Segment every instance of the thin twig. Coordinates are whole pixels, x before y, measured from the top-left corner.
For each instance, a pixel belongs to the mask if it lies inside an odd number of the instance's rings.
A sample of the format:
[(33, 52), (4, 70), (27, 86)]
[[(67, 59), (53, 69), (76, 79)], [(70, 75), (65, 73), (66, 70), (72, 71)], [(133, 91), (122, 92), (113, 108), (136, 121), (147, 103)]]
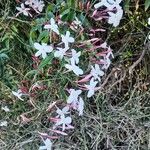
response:
[(147, 48), (148, 50), (148, 47), (149, 43), (147, 43), (144, 48), (141, 55), (138, 60), (133, 63), (134, 64), (130, 66), (129, 69), (129, 74), (130, 76), (133, 72), (133, 69), (141, 62), (145, 54), (146, 50)]

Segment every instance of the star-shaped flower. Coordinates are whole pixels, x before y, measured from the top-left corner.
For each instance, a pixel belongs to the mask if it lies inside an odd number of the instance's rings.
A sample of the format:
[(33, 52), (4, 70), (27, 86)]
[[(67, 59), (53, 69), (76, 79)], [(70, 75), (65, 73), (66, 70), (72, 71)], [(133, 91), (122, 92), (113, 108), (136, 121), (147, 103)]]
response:
[(36, 11), (37, 13), (42, 12), (44, 6), (45, 6), (43, 1), (41, 0), (26, 0), (25, 3), (25, 5), (28, 5)]
[(85, 86), (88, 90), (88, 95), (87, 96), (88, 98), (94, 95), (95, 89), (96, 86), (98, 82), (93, 80), (95, 79), (93, 77), (90, 81), (90, 85), (85, 85)]
[(104, 73), (100, 68), (98, 64), (95, 64), (95, 68), (92, 66), (91, 65), (92, 71), (91, 69), (91, 74), (94, 78), (94, 80), (98, 80), (97, 79), (100, 81), (101, 81), (100, 77), (104, 75)]
[(75, 65), (75, 61), (73, 59), (69, 60), (71, 61), (71, 64), (66, 64), (65, 67), (70, 71), (72, 71), (78, 76), (83, 74), (83, 70), (79, 68), (79, 67)]
[(10, 112), (10, 108), (9, 110), (8, 106), (5, 106), (0, 108), (6, 112)]
[(106, 71), (109, 67), (111, 63), (111, 61), (109, 57), (105, 57), (103, 61), (104, 61), (104, 63), (102, 67), (102, 69), (106, 69)]
[(64, 131), (66, 127), (70, 125), (72, 121), (71, 117), (66, 117), (62, 115), (58, 121), (56, 122), (55, 126), (58, 126), (62, 125), (62, 131)]
[(67, 106), (65, 106), (62, 110), (58, 108), (57, 109), (56, 113), (59, 115), (56, 117), (64, 116), (66, 116), (64, 115), (71, 113), (69, 111), (69, 107)]
[(43, 9), (45, 5), (43, 1), (41, 0), (32, 0), (33, 2), (32, 3), (32, 7), (37, 13), (42, 12)]
[(23, 99), (21, 98), (23, 95), (22, 91), (19, 89), (17, 92), (13, 91), (12, 90), (12, 94), (18, 98), (19, 99), (23, 101)]
[(108, 21), (109, 24), (113, 24), (114, 27), (117, 27), (118, 26), (123, 15), (123, 11), (121, 7), (120, 8), (119, 10), (118, 8), (116, 13), (110, 12), (108, 12), (109, 16)]
[(66, 53), (66, 51), (69, 49), (67, 48), (58, 48), (57, 47), (58, 51), (55, 51), (54, 56), (54, 57), (58, 57), (58, 58), (62, 59)]
[(81, 54), (81, 52), (79, 52), (77, 53), (73, 48), (72, 51), (72, 58), (70, 59), (73, 59), (77, 65), (79, 62), (79, 58)]
[(47, 56), (47, 52), (48, 53), (52, 52), (53, 48), (52, 46), (45, 44), (47, 43), (42, 43), (42, 45), (38, 43), (34, 43), (34, 47), (39, 51), (37, 52), (36, 52), (35, 56), (37, 57), (41, 55), (42, 55), (42, 57), (44, 60)]
[(70, 32), (68, 31), (67, 30), (66, 35), (61, 35), (62, 41), (65, 45), (66, 48), (69, 48), (69, 43), (73, 43), (74, 42), (74, 38), (72, 37), (70, 37)]
[(52, 17), (50, 20), (50, 24), (45, 25), (44, 28), (46, 29), (50, 29), (54, 32), (58, 34), (59, 34), (59, 32), (57, 24), (56, 24), (54, 19)]
[(21, 7), (16, 7), (16, 8), (19, 12), (15, 15), (17, 16), (22, 13), (26, 16), (30, 15), (31, 17), (31, 14), (29, 12), (30, 8), (25, 8), (25, 7), (23, 3), (21, 3)]
[(79, 95), (83, 92), (80, 90), (79, 90), (70, 89), (70, 94), (67, 100), (68, 105), (69, 104), (74, 103), (75, 105), (78, 101), (78, 99)]
[(51, 150), (52, 146), (52, 144), (51, 140), (47, 138), (48, 139), (44, 140), (43, 141), (45, 145), (44, 146), (40, 146), (39, 149), (40, 150)]

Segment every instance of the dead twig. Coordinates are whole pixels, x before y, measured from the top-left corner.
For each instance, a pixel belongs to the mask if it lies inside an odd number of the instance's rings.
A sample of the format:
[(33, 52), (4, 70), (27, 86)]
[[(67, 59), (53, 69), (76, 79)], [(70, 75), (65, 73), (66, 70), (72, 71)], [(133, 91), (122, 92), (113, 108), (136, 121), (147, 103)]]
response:
[(126, 71), (124, 71), (124, 73), (122, 77), (114, 83), (112, 84), (108, 91), (116, 85), (122, 82), (122, 80), (123, 82), (126, 76)]
[(149, 41), (145, 46), (143, 50), (141, 55), (138, 60), (133, 63), (134, 64), (130, 66), (129, 69), (129, 74), (130, 76), (133, 72), (133, 69), (141, 62), (144, 56), (146, 51), (149, 47)]

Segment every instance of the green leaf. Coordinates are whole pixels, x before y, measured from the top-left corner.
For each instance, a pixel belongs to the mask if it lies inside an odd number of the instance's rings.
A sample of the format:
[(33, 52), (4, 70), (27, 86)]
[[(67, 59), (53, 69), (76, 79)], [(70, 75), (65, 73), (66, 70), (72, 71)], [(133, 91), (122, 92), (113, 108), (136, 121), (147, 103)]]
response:
[(46, 31), (41, 32), (38, 38), (38, 42), (39, 42), (46, 37), (50, 36), (49, 35), (49, 34), (48, 30), (44, 30)]
[(42, 60), (38, 68), (40, 70), (46, 66), (47, 64), (51, 64), (52, 58), (53, 60), (53, 55), (50, 55), (48, 56), (44, 59)]
[(75, 8), (75, 0), (67, 0), (67, 3), (69, 7)]
[(147, 10), (150, 6), (150, 0), (145, 0), (145, 5), (144, 3), (145, 7), (145, 11), (147, 11)]
[(38, 70), (32, 70), (28, 72), (24, 77), (24, 78), (28, 78), (26, 77), (30, 76), (34, 75), (38, 73)]
[(71, 10), (73, 11), (70, 11), (69, 15), (68, 13), (67, 21), (72, 22), (74, 19), (76, 15), (75, 11)]
[(63, 17), (69, 13), (70, 12), (70, 8), (65, 10), (60, 14), (62, 17)]

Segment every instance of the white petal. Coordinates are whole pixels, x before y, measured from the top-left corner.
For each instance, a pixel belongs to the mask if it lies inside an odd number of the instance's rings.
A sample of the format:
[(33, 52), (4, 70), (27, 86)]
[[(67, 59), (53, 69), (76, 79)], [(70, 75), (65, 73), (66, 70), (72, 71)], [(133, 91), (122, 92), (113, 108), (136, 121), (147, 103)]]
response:
[(57, 114), (61, 115), (62, 113), (62, 111), (58, 108), (56, 112)]
[(60, 51), (57, 51), (54, 53), (54, 57), (57, 57), (62, 59), (62, 53)]
[(54, 24), (55, 24), (55, 20), (52, 18), (50, 19), (51, 25)]
[(23, 3), (21, 3), (21, 8), (24, 9), (25, 7)]
[(35, 55), (37, 57), (41, 55), (42, 53), (40, 50), (36, 52)]
[(65, 65), (65, 66), (69, 71), (73, 70), (72, 66), (68, 64)]
[(25, 10), (24, 9), (23, 14), (26, 16), (28, 16), (28, 12)]
[(39, 150), (51, 150), (52, 146), (52, 141), (51, 143), (50, 139), (47, 138), (45, 141), (43, 141), (45, 145), (46, 146), (41, 146), (40, 145)]
[(50, 139), (47, 138), (44, 142), (48, 150), (51, 149), (52, 143), (50, 140)]
[(65, 124), (70, 124), (72, 121), (71, 117), (66, 117), (65, 120)]
[(52, 27), (50, 26), (52, 25), (48, 24), (44, 26), (44, 29), (50, 29)]
[(53, 28), (53, 31), (58, 34), (59, 34), (59, 30), (57, 28)]
[(100, 45), (102, 48), (107, 48), (107, 43), (105, 42)]
[(18, 97), (18, 93), (14, 91), (12, 91), (12, 93), (13, 95)]
[(34, 43), (34, 45), (35, 49), (40, 50), (42, 50), (42, 46), (38, 43)]
[(43, 47), (45, 52), (52, 52), (53, 49), (52, 46), (49, 46), (47, 45)]
[(19, 11), (22, 12), (22, 8), (18, 7), (15, 8)]
[(83, 74), (83, 70), (78, 67), (79, 66), (74, 66), (73, 71), (77, 76), (78, 76)]
[(42, 52), (42, 57), (44, 60), (47, 56), (46, 52)]
[(75, 41), (73, 37), (70, 37), (69, 40), (70, 43), (73, 43)]
[(94, 90), (89, 90), (88, 93), (87, 97), (89, 98), (94, 95)]
[(150, 18), (148, 18), (148, 23), (150, 26)]
[(77, 95), (79, 95), (83, 92), (80, 90), (78, 90), (76, 91)]
[(66, 33), (66, 37), (69, 37), (70, 36), (70, 32), (68, 30)]
[(39, 150), (47, 150), (47, 147), (45, 146), (41, 146), (40, 145)]
[(102, 6), (104, 5), (100, 2), (96, 4), (95, 3), (94, 8), (97, 9)]
[(61, 110), (65, 113), (69, 113), (68, 110), (69, 112), (69, 107), (67, 106), (65, 107)]

